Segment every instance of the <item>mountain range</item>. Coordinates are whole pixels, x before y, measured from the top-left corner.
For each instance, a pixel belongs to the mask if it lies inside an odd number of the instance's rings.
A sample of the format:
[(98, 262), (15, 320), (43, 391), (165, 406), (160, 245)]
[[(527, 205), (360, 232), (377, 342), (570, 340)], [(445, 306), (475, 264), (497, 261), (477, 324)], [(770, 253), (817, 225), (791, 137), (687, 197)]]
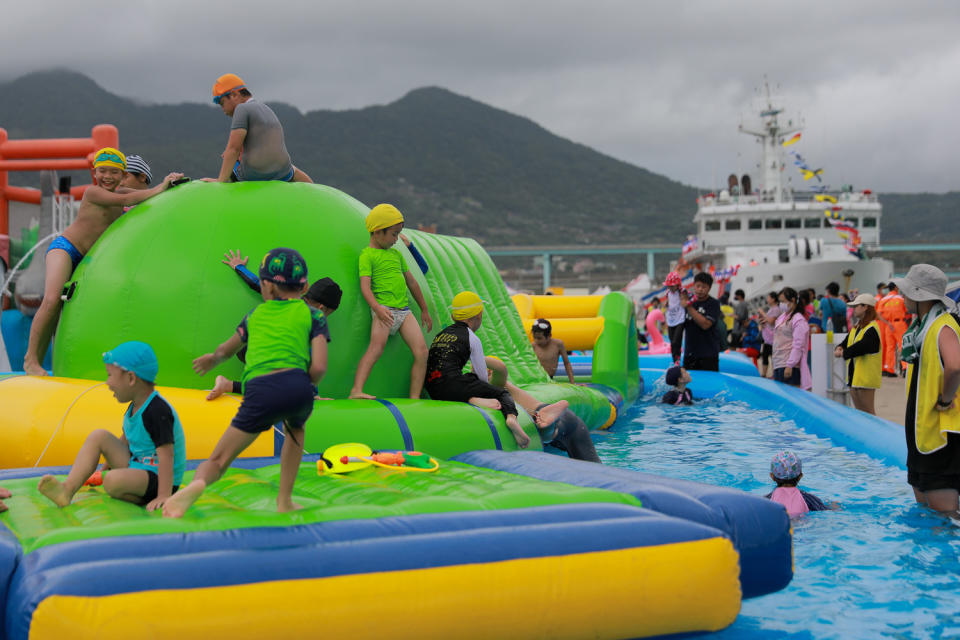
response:
[[(393, 202), (404, 212), (409, 225), (435, 225), (439, 233), (470, 236), (487, 245), (532, 245), (679, 242), (692, 230), (698, 189), (600, 153), (584, 145), (557, 136), (532, 121), (438, 87), (417, 88), (391, 104), (344, 111), (317, 110), (304, 113), (287, 104), (267, 100), (283, 123), (287, 145), (295, 164), (318, 182), (339, 188), (371, 206), (379, 202)], [(194, 177), (216, 176), (230, 121), (210, 103), (154, 104), (112, 94), (82, 74), (60, 69), (29, 74), (0, 85), (0, 124), (12, 138), (83, 137), (97, 123), (111, 123), (119, 128), (121, 149), (147, 158), (156, 177), (176, 169)], [(884, 242), (915, 242), (960, 239), (952, 224), (960, 210), (960, 193), (940, 194), (880, 194), (885, 209), (882, 225)]]

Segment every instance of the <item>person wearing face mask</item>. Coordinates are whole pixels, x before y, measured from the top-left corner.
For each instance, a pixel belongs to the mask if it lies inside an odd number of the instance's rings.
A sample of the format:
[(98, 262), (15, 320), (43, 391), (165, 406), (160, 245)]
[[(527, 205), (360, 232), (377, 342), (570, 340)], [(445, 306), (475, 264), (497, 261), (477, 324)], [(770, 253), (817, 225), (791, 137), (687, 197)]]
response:
[(835, 357), (841, 357), (848, 361), (847, 383), (850, 388), (851, 398), (856, 409), (875, 415), (875, 392), (880, 388), (882, 366), (880, 330), (877, 323), (876, 302), (875, 297), (869, 294), (861, 294), (849, 304), (853, 309), (852, 317), (855, 323), (843, 340), (834, 350)]
[(955, 518), (960, 517), (958, 499), (960, 492), (960, 409), (956, 395), (960, 382), (960, 325), (952, 314), (957, 305), (945, 295), (947, 278), (941, 270), (929, 264), (917, 264), (912, 266), (905, 277), (894, 281), (904, 298), (906, 310), (915, 316), (903, 337), (902, 360), (908, 364), (908, 387), (904, 426), (906, 435), (908, 481), (914, 491), (917, 502)]
[(809, 346), (809, 326), (800, 306), (798, 293), (793, 288), (785, 287), (779, 294), (781, 312), (776, 321), (774, 331), (773, 358), (774, 380), (806, 389), (811, 388), (811, 379), (806, 357)]

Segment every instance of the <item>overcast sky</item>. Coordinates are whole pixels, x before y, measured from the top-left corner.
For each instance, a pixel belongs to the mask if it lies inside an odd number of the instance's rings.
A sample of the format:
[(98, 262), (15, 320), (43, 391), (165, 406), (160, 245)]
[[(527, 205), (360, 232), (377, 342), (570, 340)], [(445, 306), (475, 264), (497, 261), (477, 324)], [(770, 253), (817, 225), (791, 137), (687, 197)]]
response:
[(767, 77), (789, 112), (806, 122), (802, 142), (794, 147), (836, 187), (844, 182), (881, 191), (960, 191), (956, 157), (960, 150), (960, 80), (960, 2), (804, 1), (633, 1), (487, 0), (469, 3), (434, 0), (326, 0), (321, 2), (180, 0), (147, 3), (111, 1), (56, 2), (33, 0), (5, 5), (0, 25), (0, 76), (6, 80), (33, 70), (64, 67), (83, 72), (113, 93), (157, 103), (209, 100), (212, 81), (223, 72), (239, 73), (260, 99), (289, 102), (304, 111), (355, 108), (394, 101), (413, 88), (437, 85), (531, 119), (559, 135), (690, 185), (710, 187), (732, 172), (755, 171), (757, 145), (736, 130), (739, 123), (751, 124), (752, 97)]

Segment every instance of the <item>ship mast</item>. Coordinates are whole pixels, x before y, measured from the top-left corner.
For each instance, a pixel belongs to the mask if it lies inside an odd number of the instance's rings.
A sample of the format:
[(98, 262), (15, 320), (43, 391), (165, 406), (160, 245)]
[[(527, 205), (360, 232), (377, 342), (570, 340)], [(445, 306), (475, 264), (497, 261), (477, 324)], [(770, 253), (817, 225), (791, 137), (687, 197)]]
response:
[(763, 171), (762, 198), (766, 200), (772, 200), (779, 203), (787, 199), (787, 191), (781, 183), (784, 167), (782, 142), (789, 136), (800, 131), (801, 127), (791, 127), (781, 128), (778, 122), (777, 115), (783, 112), (782, 108), (774, 107), (770, 94), (769, 84), (764, 81), (766, 106), (759, 113), (762, 123), (762, 131), (749, 130), (740, 124), (739, 131), (757, 137), (762, 146), (762, 165)]

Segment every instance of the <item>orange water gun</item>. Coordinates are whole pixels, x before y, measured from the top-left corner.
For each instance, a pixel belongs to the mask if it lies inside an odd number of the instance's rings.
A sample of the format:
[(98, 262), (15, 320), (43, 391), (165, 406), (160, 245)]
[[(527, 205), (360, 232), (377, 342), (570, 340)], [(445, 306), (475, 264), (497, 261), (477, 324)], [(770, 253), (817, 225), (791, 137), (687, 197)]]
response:
[(85, 486), (89, 486), (94, 487), (103, 485), (103, 479), (104, 471), (98, 470), (93, 473), (83, 484)]

